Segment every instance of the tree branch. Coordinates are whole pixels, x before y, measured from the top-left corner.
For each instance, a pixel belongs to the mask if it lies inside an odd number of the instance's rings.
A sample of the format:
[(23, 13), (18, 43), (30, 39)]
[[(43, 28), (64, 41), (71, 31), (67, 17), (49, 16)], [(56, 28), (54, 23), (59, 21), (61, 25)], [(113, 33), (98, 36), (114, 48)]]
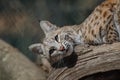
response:
[(75, 50), (75, 54), (77, 54), (78, 58), (77, 56), (77, 61), (74, 63), (76, 63), (73, 67), (69, 68), (66, 65), (66, 67), (55, 69), (54, 67), (50, 74), (48, 78), (48, 80), (77, 80), (83, 77), (96, 73), (100, 72), (104, 72), (114, 70), (120, 70), (120, 42), (118, 43), (110, 44), (106, 44), (98, 46), (90, 46), (89, 48), (87, 47), (80, 46), (76, 46)]
[[(3, 70), (2, 73), (1, 73), (0, 74), (4, 75), (2, 76), (0, 76), (0, 79), (3, 79), (4, 76), (7, 77), (7, 76), (6, 74), (9, 73), (11, 79), (5, 79), (8, 80), (46, 80), (46, 78), (45, 74), (41, 69), (36, 66), (20, 52), (16, 49), (4, 42), (5, 41), (0, 40), (0, 66), (3, 66), (2, 67), (2, 68), (0, 67), (0, 68), (1, 69), (3, 69), (4, 67), (5, 72), (6, 70), (5, 75), (3, 72), (4, 72)], [(2, 71), (0, 70), (0, 71), (0, 72)]]

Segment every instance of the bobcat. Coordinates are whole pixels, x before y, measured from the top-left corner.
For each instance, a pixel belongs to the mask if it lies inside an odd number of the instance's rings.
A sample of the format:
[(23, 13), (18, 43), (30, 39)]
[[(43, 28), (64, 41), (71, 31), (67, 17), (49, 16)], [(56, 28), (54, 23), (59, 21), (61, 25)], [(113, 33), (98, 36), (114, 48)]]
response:
[[(95, 8), (95, 9), (88, 18), (79, 25), (67, 26), (63, 26), (62, 28), (58, 27), (57, 26), (53, 24), (48, 21), (40, 21), (40, 25), (45, 34), (45, 39), (44, 37), (43, 43), (39, 43), (33, 44), (30, 46), (29, 45), (29, 49), (35, 53), (37, 53), (41, 55), (41, 58), (48, 60), (48, 65), (50, 61), (50, 65), (51, 64), (60, 60), (63, 58), (72, 54), (74, 50), (74, 46), (79, 44), (80, 45), (87, 45), (85, 44), (92, 45), (97, 45), (111, 43), (115, 42), (120, 40), (119, 38), (120, 34), (120, 29), (118, 25), (118, 29), (115, 24), (117, 23), (114, 20), (116, 20), (116, 18), (114, 19), (114, 14), (116, 14), (115, 12), (118, 7), (119, 3), (119, 0), (105, 0), (105, 1)], [(46, 63), (45, 66), (47, 66)], [(44, 60), (43, 63), (44, 65)]]

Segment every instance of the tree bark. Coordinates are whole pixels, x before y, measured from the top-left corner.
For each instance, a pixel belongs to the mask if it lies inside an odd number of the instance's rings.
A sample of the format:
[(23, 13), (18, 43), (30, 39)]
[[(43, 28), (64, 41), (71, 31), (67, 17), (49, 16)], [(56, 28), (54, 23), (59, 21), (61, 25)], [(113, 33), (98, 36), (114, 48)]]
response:
[[(112, 44), (106, 44), (98, 46), (92, 46), (88, 47), (78, 46), (75, 47), (75, 54), (77, 54), (77, 56), (78, 56), (74, 66), (69, 68), (68, 66), (60, 68), (56, 69), (54, 67), (50, 74), (48, 78), (48, 80), (77, 80), (82, 78), (83, 77), (93, 74), (101, 72), (104, 72), (114, 70), (120, 70), (120, 42)], [(72, 64), (71, 62), (70, 66)]]
[(0, 80), (6, 80), (2, 78), (4, 77), (3, 76), (7, 77), (6, 72), (5, 74), (1, 72), (3, 72), (5, 72), (1, 70), (4, 68), (4, 70), (11, 76), (10, 78), (12, 79), (5, 79), (8, 80), (46, 80), (46, 78), (45, 73), (28, 59), (23, 55), (22, 54), (21, 52), (11, 46), (4, 42), (5, 41), (0, 40), (0, 65), (1, 67), (2, 65), (2, 69), (0, 66), (0, 71), (1, 73), (0, 74), (4, 75), (0, 78)]

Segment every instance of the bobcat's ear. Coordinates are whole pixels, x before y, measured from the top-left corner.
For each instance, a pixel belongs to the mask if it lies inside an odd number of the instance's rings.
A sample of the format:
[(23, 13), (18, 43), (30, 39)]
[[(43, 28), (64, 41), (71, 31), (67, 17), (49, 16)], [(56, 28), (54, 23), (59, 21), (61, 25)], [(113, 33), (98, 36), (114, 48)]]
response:
[(56, 25), (54, 25), (48, 21), (40, 21), (40, 25), (46, 36), (49, 32), (50, 32), (57, 29)]
[(28, 47), (30, 51), (31, 51), (36, 54), (42, 54), (43, 52), (43, 45), (40, 43), (35, 43), (37, 44), (33, 44)]

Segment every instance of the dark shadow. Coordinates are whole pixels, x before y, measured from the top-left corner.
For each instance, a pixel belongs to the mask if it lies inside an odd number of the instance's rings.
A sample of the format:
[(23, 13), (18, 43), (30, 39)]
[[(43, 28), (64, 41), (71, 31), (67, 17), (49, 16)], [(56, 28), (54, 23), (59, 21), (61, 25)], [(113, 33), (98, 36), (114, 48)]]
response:
[(101, 72), (87, 76), (84, 77), (78, 80), (120, 80), (120, 70), (111, 70), (113, 71)]
[(74, 67), (77, 61), (78, 56), (74, 53), (71, 54), (71, 55), (63, 58), (64, 63), (63, 61), (62, 63), (60, 59), (58, 62), (57, 62), (53, 64), (52, 63), (52, 67), (57, 68), (68, 67), (69, 68)]

